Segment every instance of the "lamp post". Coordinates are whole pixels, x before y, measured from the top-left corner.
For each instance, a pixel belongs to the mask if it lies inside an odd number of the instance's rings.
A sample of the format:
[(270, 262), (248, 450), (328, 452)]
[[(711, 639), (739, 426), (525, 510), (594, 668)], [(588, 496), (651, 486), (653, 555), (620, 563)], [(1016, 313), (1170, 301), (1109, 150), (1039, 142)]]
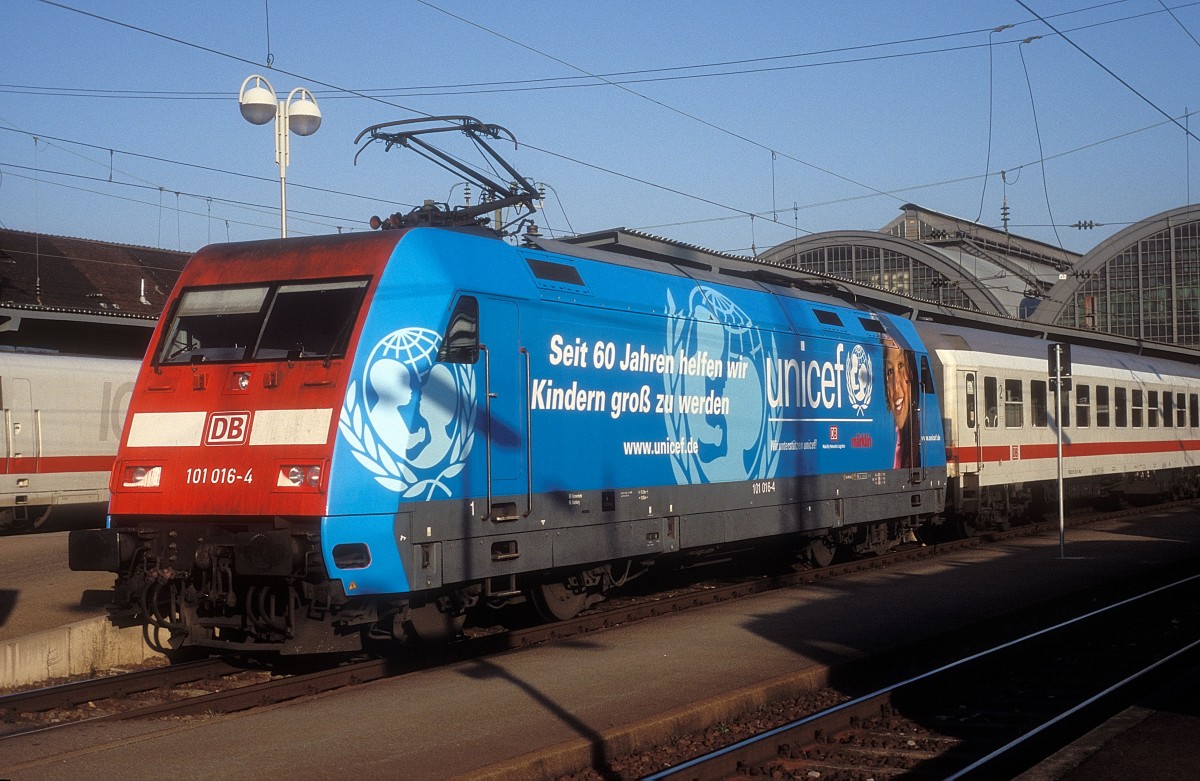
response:
[(289, 163), (290, 147), (289, 131), (301, 136), (309, 136), (317, 131), (321, 122), (320, 110), (311, 92), (304, 88), (293, 89), (288, 95), (286, 100), (278, 100), (276, 92), (270, 83), (260, 75), (251, 75), (243, 82), (239, 96), (240, 111), (243, 117), (252, 124), (263, 125), (275, 119), (275, 157), (280, 169), (281, 227), (281, 237), (287, 237), (286, 192), (286, 170)]

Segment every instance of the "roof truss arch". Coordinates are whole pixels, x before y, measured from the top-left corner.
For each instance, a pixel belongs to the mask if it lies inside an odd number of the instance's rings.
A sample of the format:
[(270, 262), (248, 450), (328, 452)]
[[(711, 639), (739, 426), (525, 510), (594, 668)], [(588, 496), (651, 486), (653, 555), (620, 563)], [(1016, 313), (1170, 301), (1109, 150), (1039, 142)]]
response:
[(760, 258), (778, 263), (795, 264), (793, 259), (804, 253), (824, 247), (864, 246), (884, 250), (908, 257), (925, 265), (946, 280), (946, 284), (957, 287), (968, 299), (973, 307), (985, 312), (1004, 313), (1005, 307), (996, 296), (962, 267), (944, 255), (918, 242), (874, 231), (845, 230), (815, 233), (776, 246), (761, 254)]

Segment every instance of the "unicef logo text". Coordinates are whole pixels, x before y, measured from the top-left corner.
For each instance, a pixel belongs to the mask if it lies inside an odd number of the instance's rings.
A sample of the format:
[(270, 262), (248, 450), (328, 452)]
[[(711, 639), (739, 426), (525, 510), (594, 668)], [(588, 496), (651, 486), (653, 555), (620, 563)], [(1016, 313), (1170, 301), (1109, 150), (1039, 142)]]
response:
[(475, 376), (470, 365), (437, 363), (440, 334), (418, 326), (395, 330), (379, 341), (368, 356), (362, 375), (350, 382), (339, 420), (339, 430), (357, 461), (372, 474), (378, 484), (407, 498), (435, 499), (438, 494), (451, 497), (453, 490), (446, 482), (463, 471), (475, 438)]

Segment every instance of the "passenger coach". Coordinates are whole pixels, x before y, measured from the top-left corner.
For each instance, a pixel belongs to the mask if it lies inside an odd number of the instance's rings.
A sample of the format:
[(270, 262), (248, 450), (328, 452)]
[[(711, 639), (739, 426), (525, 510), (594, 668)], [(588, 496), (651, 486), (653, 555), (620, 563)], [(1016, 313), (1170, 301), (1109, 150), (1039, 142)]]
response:
[[(1062, 421), (1065, 499), (1072, 503), (1146, 499), (1163, 495), (1179, 497), (1200, 495), (1200, 371), (1195, 364), (1079, 345), (1072, 347), (1072, 372), (1061, 395), (1055, 393), (1048, 373), (1047, 341), (1002, 332), (920, 322), (918, 328), (938, 367), (946, 422), (950, 507), (969, 533), (976, 527), (1007, 526), (1011, 521), (1044, 516), (1057, 495), (1057, 421)], [(1061, 414), (1053, 414), (1057, 398)]]

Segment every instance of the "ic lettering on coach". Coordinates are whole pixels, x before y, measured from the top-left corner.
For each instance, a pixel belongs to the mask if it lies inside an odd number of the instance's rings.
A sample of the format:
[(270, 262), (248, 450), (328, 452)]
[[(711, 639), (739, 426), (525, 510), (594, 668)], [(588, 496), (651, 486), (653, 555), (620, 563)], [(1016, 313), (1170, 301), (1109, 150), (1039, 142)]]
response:
[(236, 445), (243, 444), (247, 441), (250, 427), (251, 412), (220, 412), (210, 414), (205, 429), (204, 445)]

